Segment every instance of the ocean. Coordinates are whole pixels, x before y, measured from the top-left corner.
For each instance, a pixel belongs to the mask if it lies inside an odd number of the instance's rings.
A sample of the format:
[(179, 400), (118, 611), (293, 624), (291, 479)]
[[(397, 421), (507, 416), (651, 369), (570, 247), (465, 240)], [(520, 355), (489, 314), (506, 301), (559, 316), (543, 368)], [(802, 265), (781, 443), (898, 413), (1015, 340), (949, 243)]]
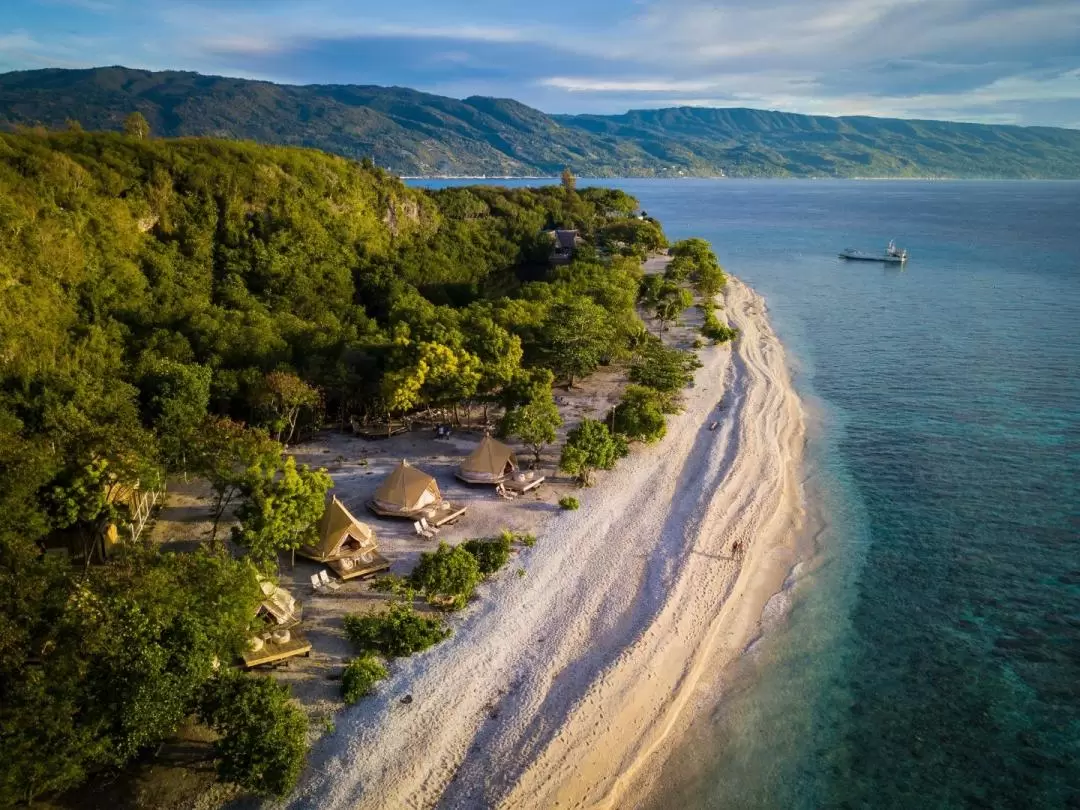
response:
[[(715, 692), (701, 695), (689, 730), (674, 747), (648, 804), (656, 808), (859, 808), (1080, 807), (1080, 238), (1080, 182), (622, 180), (602, 182), (634, 193), (672, 238), (709, 238), (723, 266), (764, 294), (808, 412), (807, 478), (808, 510), (807, 554), (767, 612), (765, 630)], [(912, 254), (905, 267), (842, 261), (835, 254), (845, 246), (880, 251), (891, 237)]]

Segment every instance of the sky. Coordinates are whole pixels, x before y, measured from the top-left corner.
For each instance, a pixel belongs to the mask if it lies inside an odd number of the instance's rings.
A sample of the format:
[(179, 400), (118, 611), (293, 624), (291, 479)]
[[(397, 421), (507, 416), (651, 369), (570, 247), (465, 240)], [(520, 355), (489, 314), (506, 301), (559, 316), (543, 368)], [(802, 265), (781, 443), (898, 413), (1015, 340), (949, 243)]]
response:
[(870, 115), (1080, 128), (1080, 0), (803, 0), (700, 2), (696, 0), (470, 0), (0, 0), (0, 71), (118, 64), (155, 70), (174, 69), (299, 84), (332, 83), (400, 85), (449, 96), (489, 95), (511, 97), (549, 113), (617, 113), (632, 109), (678, 106), (749, 107), (828, 115)]

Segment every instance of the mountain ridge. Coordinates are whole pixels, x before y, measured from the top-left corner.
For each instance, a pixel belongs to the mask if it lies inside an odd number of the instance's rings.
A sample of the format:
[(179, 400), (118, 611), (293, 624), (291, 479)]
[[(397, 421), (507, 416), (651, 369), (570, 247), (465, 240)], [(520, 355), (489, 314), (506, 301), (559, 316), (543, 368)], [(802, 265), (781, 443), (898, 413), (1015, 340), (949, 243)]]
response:
[(565, 165), (584, 176), (703, 176), (1080, 178), (1080, 130), (861, 116), (832, 117), (745, 108), (677, 107), (635, 110), (615, 115), (550, 115), (512, 99), (481, 96), (456, 99), (398, 86), (326, 84), (292, 85), (179, 71), (156, 72), (115, 66), (74, 70), (53, 68), (0, 74), (0, 128), (41, 125), (55, 130), (71, 118), (89, 129), (120, 129), (125, 116), (136, 109), (147, 117), (155, 134), (174, 137), (204, 135), (317, 148), (352, 158), (369, 157), (398, 174), (417, 176), (456, 175), (536, 176), (557, 174)]

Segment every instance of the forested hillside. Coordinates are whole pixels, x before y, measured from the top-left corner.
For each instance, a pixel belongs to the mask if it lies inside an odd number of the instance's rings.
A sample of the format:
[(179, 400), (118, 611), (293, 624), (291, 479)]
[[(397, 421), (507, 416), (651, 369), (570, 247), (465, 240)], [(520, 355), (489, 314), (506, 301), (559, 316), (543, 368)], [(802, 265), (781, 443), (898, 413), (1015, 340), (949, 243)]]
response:
[(136, 109), (145, 115), (157, 134), (215, 136), (278, 144), (311, 146), (353, 158), (371, 157), (376, 164), (403, 175), (555, 175), (566, 165), (582, 176), (713, 176), (1080, 177), (1080, 132), (1075, 130), (856, 117), (809, 116), (759, 110), (686, 108), (634, 111), (621, 115), (548, 115), (512, 100), (480, 97), (457, 100), (403, 88), (347, 85), (292, 86), (179, 72), (153, 72), (111, 67), (86, 70), (45, 70), (0, 74), (0, 127), (39, 124), (54, 130), (75, 119), (88, 129), (120, 129), (125, 116)]
[[(629, 438), (656, 436), (693, 359), (646, 333), (635, 309), (639, 300), (669, 322), (690, 303), (686, 282), (711, 298), (724, 278), (703, 242), (680, 246), (670, 279), (642, 283), (639, 259), (667, 244), (658, 223), (635, 215), (637, 201), (617, 190), (575, 188), (572, 176), (546, 189), (419, 191), (373, 166), (313, 151), (207, 139), (154, 140), (140, 116), (130, 118), (125, 133), (0, 134), (0, 748), (0, 807), (74, 786), (94, 773), (118, 768), (170, 736), (184, 719), (194, 715), (223, 735), (217, 744), (222, 776), (256, 793), (287, 793), (300, 772), (306, 725), (283, 687), (266, 678), (237, 678), (229, 665), (245, 642), (260, 594), (255, 571), (274, 576), (278, 551), (310, 535), (330, 479), (294, 465), (278, 444), (350, 418), (385, 420), (434, 406), (447, 409), (494, 404), (507, 411), (507, 430), (527, 442), (551, 443), (552, 381), (571, 382), (607, 362), (638, 361), (636, 399), (620, 406), (616, 422)], [(199, 551), (176, 554), (124, 542), (104, 566), (95, 555), (103, 526), (127, 526), (116, 492), (154, 489), (167, 475), (205, 477), (220, 509), (229, 497), (256, 499), (284, 480), (310, 503), (307, 519), (294, 519), (289, 541), (278, 522), (264, 526), (272, 498), (233, 536), (246, 554), (229, 555), (212, 535)], [(571, 262), (552, 267), (550, 227), (578, 228), (585, 241)], [(75, 537), (85, 544), (83, 558), (43, 553), (55, 540)], [(580, 453), (574, 467), (586, 481), (592, 461)], [(661, 421), (642, 427), (642, 414)]]

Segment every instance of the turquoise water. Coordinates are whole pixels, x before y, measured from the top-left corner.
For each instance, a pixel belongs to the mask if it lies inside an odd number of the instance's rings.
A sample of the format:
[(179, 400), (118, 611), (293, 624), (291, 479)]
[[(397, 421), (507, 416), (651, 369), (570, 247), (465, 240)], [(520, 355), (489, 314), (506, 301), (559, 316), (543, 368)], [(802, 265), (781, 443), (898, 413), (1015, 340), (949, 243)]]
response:
[[(705, 702), (666, 766), (652, 804), (658, 807), (866, 808), (1080, 807), (1080, 238), (1080, 184), (1030, 182), (627, 181), (613, 183), (636, 195), (674, 238), (697, 234), (710, 239), (724, 266), (764, 294), (811, 414), (807, 482), (814, 530), (812, 554), (797, 574), (762, 638), (742, 660), (732, 684), (716, 704)], [(912, 253), (906, 269), (836, 259), (840, 248), (880, 249), (892, 236)]]

